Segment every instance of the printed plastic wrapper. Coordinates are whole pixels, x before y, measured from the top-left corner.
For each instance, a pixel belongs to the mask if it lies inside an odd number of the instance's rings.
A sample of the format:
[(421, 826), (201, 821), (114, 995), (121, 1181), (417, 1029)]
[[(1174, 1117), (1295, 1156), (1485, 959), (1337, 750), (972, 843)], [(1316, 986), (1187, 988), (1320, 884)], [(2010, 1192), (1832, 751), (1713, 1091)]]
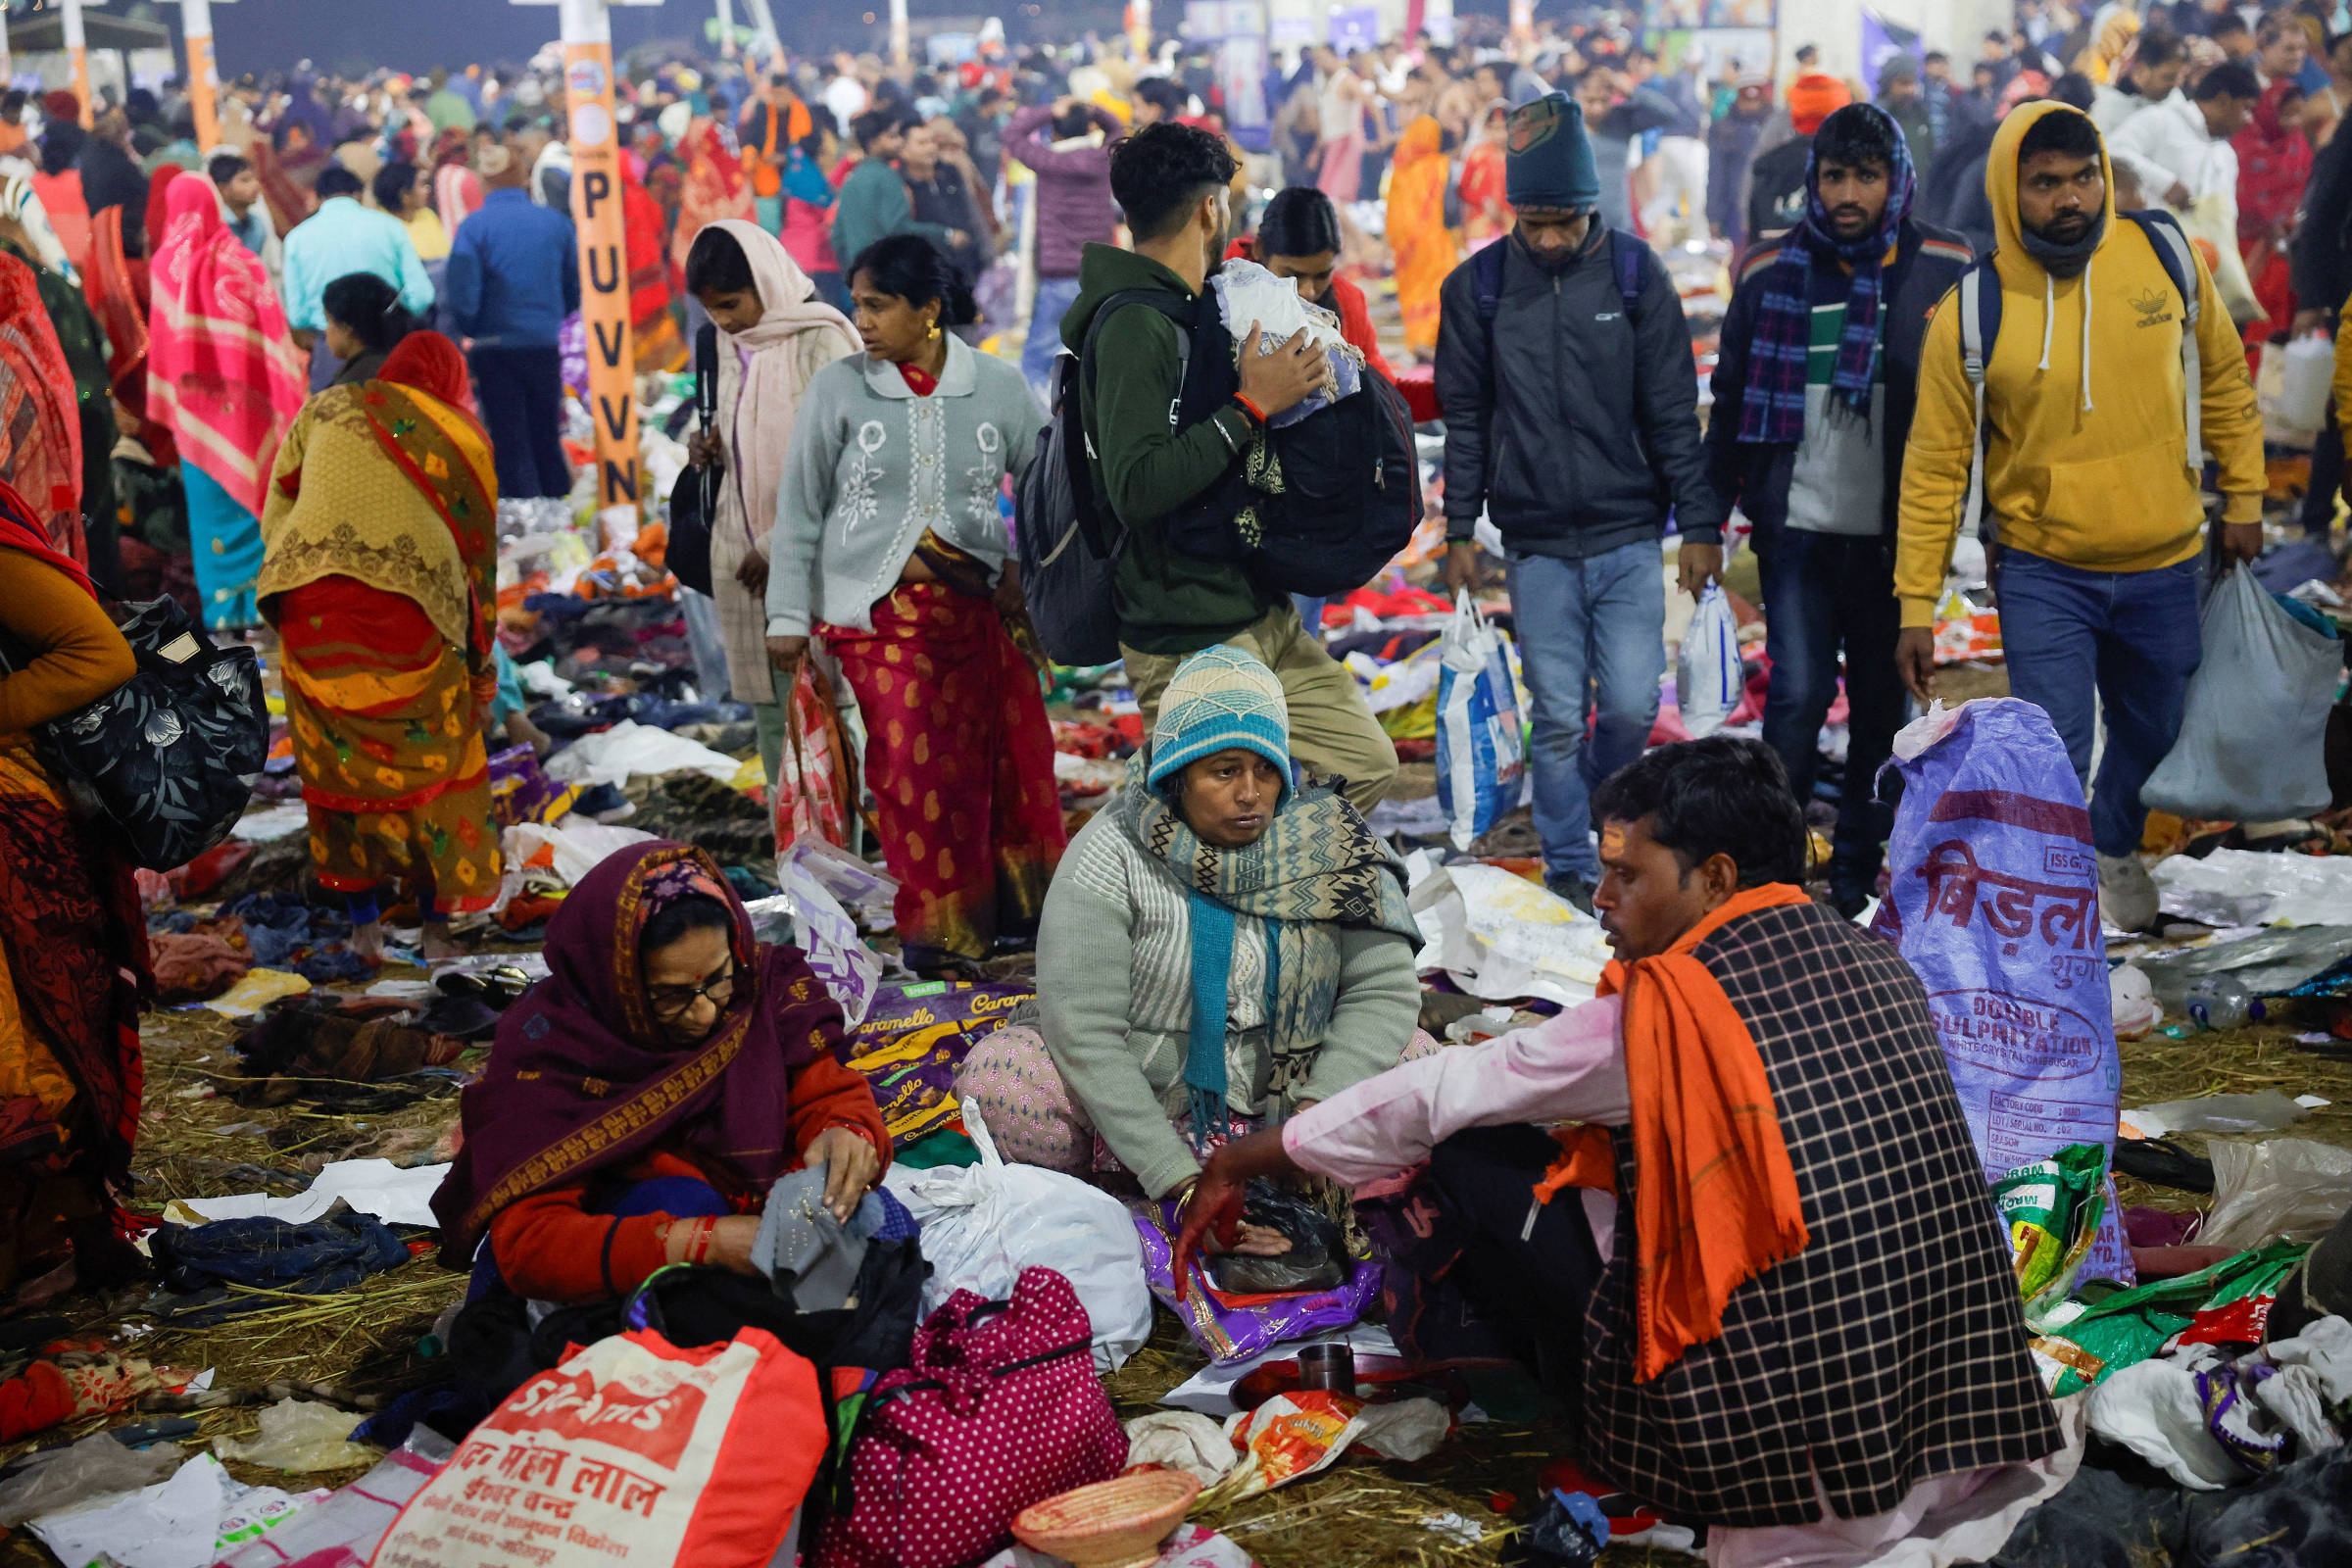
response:
[(1278, 1344), (1354, 1323), (1379, 1293), (1384, 1267), (1376, 1260), (1354, 1260), (1348, 1281), (1337, 1288), (1303, 1293), (1232, 1295), (1219, 1291), (1197, 1258), (1184, 1301), (1176, 1299), (1173, 1267), (1174, 1239), (1179, 1229), (1173, 1200), (1130, 1202), (1133, 1231), (1141, 1240), (1145, 1275), (1152, 1296), (1174, 1311), (1194, 1341), (1218, 1364), (1248, 1360)]
[(1426, 942), (1415, 962), (1421, 974), (1443, 969), (1465, 993), (1487, 1001), (1512, 1001), (1533, 997), (1569, 1006), (1592, 999), (1602, 971), (1613, 956), (1597, 920), (1538, 884), (1502, 868), (1476, 862), (1439, 867), (1425, 851), (1408, 857), (1409, 903)]
[(746, 1328), (728, 1343), (686, 1350), (646, 1329), (605, 1338), (522, 1385), (472, 1431), (451, 1459), (405, 1506), (373, 1558), (373, 1568), (545, 1568), (552, 1563), (591, 1562), (628, 1568), (765, 1568), (784, 1542), (829, 1439), (813, 1368), (760, 1329)]
[(225, 1438), (215, 1439), (214, 1451), (220, 1457), (292, 1473), (345, 1468), (373, 1462), (379, 1451), (348, 1441), (364, 1418), (321, 1402), (302, 1400), (289, 1396), (262, 1410), (259, 1435), (251, 1442)]
[[(2120, 1107), (2121, 1071), (2098, 902), (2097, 875), (2083, 793), (2046, 713), (2024, 701), (1996, 698), (1932, 710), (1897, 736), (1894, 762), (1906, 783), (1888, 850), (1893, 878), (1872, 929), (1895, 943), (1920, 979), (1987, 1181), (2077, 1145), (2093, 1145), (2110, 1165)], [(2082, 1277), (2135, 1282), (2110, 1181)]]
[(1993, 1183), (1993, 1201), (2011, 1240), (2014, 1269), (2030, 1326), (2037, 1325), (2050, 1309), (2064, 1300), (2080, 1271), (2104, 1214), (2105, 1153), (2097, 1145), (2071, 1145), (2050, 1158), (2032, 1162), (2005, 1173)]
[(1442, 638), (1437, 703), (1437, 779), (1439, 798), (1455, 848), (1463, 851), (1519, 803), (1527, 781), (1524, 732), (1504, 635), (1487, 622), (1464, 589)]
[(1091, 1321), (1097, 1370), (1113, 1372), (1149, 1339), (1152, 1328), (1152, 1295), (1145, 1287), (1142, 1253), (1124, 1204), (1072, 1175), (1003, 1161), (975, 1102), (965, 1101), (960, 1108), (965, 1131), (980, 1152), (979, 1165), (916, 1171), (894, 1164), (883, 1180), (920, 1224), (920, 1248), (933, 1272), (924, 1287), (922, 1309), (927, 1318), (961, 1288), (998, 1302), (1009, 1298), (1024, 1267), (1052, 1268), (1065, 1277)]
[(2279, 1283), (2306, 1250), (2297, 1244), (2279, 1243), (2232, 1255), (2201, 1271), (2113, 1294), (2078, 1312), (2072, 1303), (2031, 1342), (2031, 1352), (2047, 1390), (2060, 1398), (2100, 1382), (2120, 1370), (2170, 1350), (2176, 1343), (2260, 1343)]
[(1236, 1413), (1224, 1425), (1229, 1442), (1242, 1453), (1238, 1463), (1201, 1500), (1221, 1507), (1320, 1472), (1357, 1444), (1377, 1457), (1413, 1463), (1434, 1452), (1451, 1429), (1451, 1417), (1435, 1399), (1414, 1398), (1374, 1405), (1359, 1397), (1321, 1390), (1276, 1396), (1253, 1410)]
[(861, 1025), (881, 978), (882, 960), (860, 939), (856, 923), (803, 858), (779, 859), (777, 875), (781, 896), (791, 901), (796, 942), (842, 1010), (847, 1027)]
[(400, 1448), (393, 1450), (362, 1478), (338, 1490), (220, 1558), (217, 1568), (365, 1568), (402, 1507), (450, 1460), (454, 1446), (448, 1439), (419, 1422)]
[(1745, 676), (1739, 645), (1737, 622), (1721, 585), (1710, 582), (1703, 588), (1694, 614), (1678, 648), (1677, 694), (1683, 725), (1693, 740), (1715, 734), (1744, 697)]
[(493, 820), (502, 828), (524, 822), (550, 824), (567, 814), (581, 792), (580, 786), (560, 784), (547, 777), (532, 747), (518, 746), (494, 754), (488, 760)]
[(973, 1044), (1002, 1027), (1011, 1010), (1035, 999), (1032, 987), (1012, 982), (885, 982), (881, 984), (864, 1019), (849, 1043), (847, 1065), (867, 1079), (894, 1144), (901, 1147), (952, 1121), (958, 1111), (953, 1084)]
[(2318, 1242), (2352, 1205), (2352, 1151), (2300, 1139), (2278, 1138), (2252, 1144), (2218, 1139), (2207, 1146), (2215, 1170), (2215, 1199), (2206, 1223), (2196, 1238), (2200, 1246), (2258, 1248), (2278, 1239), (2305, 1244)]
[(2141, 788), (2147, 806), (2186, 817), (2261, 822), (2302, 816), (2328, 808), (2331, 799), (2325, 759), (2328, 712), (2345, 666), (2342, 640), (2306, 623), (2264, 590), (2249, 568), (2230, 570), (2207, 599), (2200, 624), (2202, 659), (2188, 683), (2180, 739)]
[(114, 1564), (118, 1568), (203, 1568), (231, 1549), (285, 1522), (310, 1501), (273, 1487), (248, 1487), (236, 1481), (209, 1453), (188, 1461), (163, 1481), (139, 1490), (82, 1498), (76, 1504), (32, 1520), (25, 1529), (65, 1564)]

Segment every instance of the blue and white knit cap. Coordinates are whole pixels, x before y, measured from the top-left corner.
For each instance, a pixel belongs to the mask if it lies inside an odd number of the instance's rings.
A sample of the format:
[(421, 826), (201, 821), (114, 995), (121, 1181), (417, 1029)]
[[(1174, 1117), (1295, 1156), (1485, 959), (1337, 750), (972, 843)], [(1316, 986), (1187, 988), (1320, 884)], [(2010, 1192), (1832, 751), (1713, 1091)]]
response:
[(1147, 780), (1154, 788), (1192, 762), (1229, 749), (1244, 749), (1267, 758), (1282, 774), (1287, 799), (1293, 768), (1289, 752), (1287, 704), (1279, 680), (1262, 662), (1248, 652), (1218, 644), (1191, 655), (1182, 662), (1163, 693), (1152, 737), (1152, 759)]

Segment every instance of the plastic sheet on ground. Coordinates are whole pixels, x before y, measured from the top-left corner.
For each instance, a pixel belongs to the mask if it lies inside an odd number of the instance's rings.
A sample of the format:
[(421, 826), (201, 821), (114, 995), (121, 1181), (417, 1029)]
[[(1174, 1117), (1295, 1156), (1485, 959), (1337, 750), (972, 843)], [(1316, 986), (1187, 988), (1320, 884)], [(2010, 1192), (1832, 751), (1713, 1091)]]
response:
[(731, 782), (741, 764), (737, 759), (671, 732), (625, 720), (611, 728), (582, 736), (548, 760), (543, 767), (549, 777), (564, 783), (622, 785), (632, 776), (696, 770), (723, 783)]
[(251, 1441), (216, 1438), (213, 1450), (219, 1457), (289, 1472), (309, 1472), (346, 1468), (374, 1461), (377, 1450), (350, 1442), (351, 1435), (365, 1418), (329, 1404), (287, 1396), (261, 1411), (259, 1434)]
[(298, 1510), (304, 1503), (275, 1488), (247, 1488), (230, 1477), (210, 1454), (191, 1459), (168, 1480), (140, 1491), (100, 1497), (83, 1506), (36, 1519), (26, 1528), (65, 1564), (83, 1565), (105, 1558), (121, 1568), (201, 1568)]
[(321, 1169), (307, 1192), (289, 1197), (250, 1194), (218, 1198), (179, 1199), (175, 1200), (205, 1222), (264, 1216), (300, 1224), (322, 1218), (338, 1199), (355, 1211), (372, 1215), (388, 1224), (438, 1227), (438, 1220), (429, 1206), (430, 1199), (451, 1165), (425, 1165), (403, 1169), (385, 1158), (339, 1161)]
[(1592, 999), (1602, 971), (1612, 956), (1597, 920), (1539, 885), (1498, 867), (1476, 863), (1440, 867), (1424, 851), (1408, 858), (1409, 901), (1426, 942), (1416, 961), (1419, 971), (1443, 970), (1467, 993), (1488, 1002), (1537, 997), (1568, 1006)]
[(2280, 924), (2305, 926), (2343, 921), (2352, 907), (2352, 857), (2323, 857), (2220, 849), (2201, 858), (2174, 855), (2149, 868), (2165, 913), (2219, 926)]
[(638, 830), (599, 823), (573, 812), (555, 824), (521, 823), (501, 832), (501, 849), (510, 876), (519, 888), (520, 874), (543, 849), (549, 853), (551, 870), (568, 885), (575, 885), (606, 858), (629, 846), (649, 841), (654, 836)]
[(187, 1453), (174, 1444), (158, 1444), (144, 1449), (131, 1449), (103, 1432), (88, 1435), (74, 1445), (29, 1454), (17, 1472), (0, 1484), (0, 1529), (11, 1529), (32, 1518), (72, 1508), (100, 1495), (137, 1491), (168, 1479), (185, 1459)]
[[(2155, 1001), (2168, 1008), (2180, 1008), (2187, 990), (2201, 977), (2227, 972), (2253, 997), (2284, 994), (2323, 974), (2352, 955), (2352, 925), (2312, 925), (2278, 929), (2195, 947), (2142, 955), (2133, 963), (2147, 978)], [(2352, 911), (2352, 904), (2337, 908), (2338, 917)]]
[(2318, 1242), (2352, 1205), (2352, 1151), (2299, 1139), (2278, 1138), (2251, 1144), (2216, 1139), (2207, 1149), (2215, 1170), (2215, 1199), (2206, 1223), (2196, 1236), (2197, 1245), (2243, 1250), (2257, 1248), (2278, 1239), (2307, 1244)]
[(250, 971), (226, 992), (201, 1004), (227, 1017), (247, 1017), (259, 1012), (271, 1002), (287, 996), (303, 994), (312, 989), (312, 982), (300, 974), (266, 968), (258, 968)]
[(254, 842), (267, 842), (308, 829), (308, 808), (299, 800), (271, 804), (249, 808), (239, 819), (232, 831), (233, 838)]

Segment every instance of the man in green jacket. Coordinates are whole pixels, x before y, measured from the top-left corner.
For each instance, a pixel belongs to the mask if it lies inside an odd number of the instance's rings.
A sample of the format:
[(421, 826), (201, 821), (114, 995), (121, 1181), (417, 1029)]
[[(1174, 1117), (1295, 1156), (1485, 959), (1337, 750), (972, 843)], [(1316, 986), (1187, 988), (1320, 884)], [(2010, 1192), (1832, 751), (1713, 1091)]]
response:
[[(1250, 652), (1279, 677), (1289, 710), (1292, 755), (1310, 772), (1343, 782), (1346, 797), (1367, 813), (1385, 794), (1397, 769), (1394, 746), (1371, 713), (1354, 677), (1304, 628), (1289, 596), (1255, 581), (1244, 568), (1179, 554), (1164, 536), (1164, 518), (1225, 476), (1268, 420), (1326, 384), (1329, 362), (1300, 332), (1287, 351), (1258, 355), (1255, 324), (1231, 323), (1241, 343), (1238, 394), (1212, 416), (1180, 429), (1172, 426), (1185, 365), (1177, 326), (1160, 311), (1131, 301), (1105, 320), (1097, 338), (1083, 408), (1097, 496), (1126, 527), (1112, 582), (1126, 668), (1149, 728), (1167, 681), (1186, 655), (1221, 643)], [(1110, 161), (1110, 188), (1134, 240), (1134, 252), (1088, 243), (1079, 266), (1081, 292), (1061, 321), (1063, 343), (1080, 353), (1099, 308), (1123, 289), (1164, 289), (1190, 301), (1201, 293), (1229, 226), (1228, 184), (1237, 168), (1223, 141), (1205, 130), (1162, 121), (1120, 142)]]
[(965, 231), (915, 220), (906, 183), (893, 163), (903, 148), (906, 129), (912, 119), (894, 109), (876, 109), (859, 115), (851, 123), (863, 155), (836, 193), (831, 238), (848, 282), (857, 258), (878, 240), (899, 233), (919, 233), (950, 253), (967, 243)]

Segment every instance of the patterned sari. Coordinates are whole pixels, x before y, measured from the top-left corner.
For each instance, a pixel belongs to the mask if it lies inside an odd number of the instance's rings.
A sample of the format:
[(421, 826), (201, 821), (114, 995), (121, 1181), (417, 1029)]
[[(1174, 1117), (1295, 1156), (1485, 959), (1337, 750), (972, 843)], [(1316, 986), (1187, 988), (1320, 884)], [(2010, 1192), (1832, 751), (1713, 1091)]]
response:
[(74, 377), (42, 301), (34, 269), (13, 255), (0, 255), (0, 480), (15, 489), (33, 509), (53, 549), (83, 565), (88, 560), (80, 516), (82, 452)]
[[(116, 1197), (127, 1186), (131, 1149), (138, 1129), (142, 1077), (137, 1016), (142, 993), (150, 985), (145, 926), (127, 863), (114, 853), (104, 833), (74, 818), (26, 736), (0, 737), (0, 1293), (57, 1263), (78, 1233), (121, 1218)], [(74, 562), (50, 547), (33, 510), (0, 486), (0, 545), (89, 587)]]
[(986, 958), (997, 936), (1033, 933), (1049, 883), (1066, 843), (1050, 734), (1033, 663), (1015, 644), (988, 592), (954, 586), (967, 562), (985, 583), (980, 564), (927, 533), (917, 553), (944, 581), (903, 584), (872, 607), (871, 632), (824, 624), (816, 628), (856, 693), (867, 731), (864, 773), (875, 798), (888, 869), (901, 882), (895, 920), (910, 966), (927, 969), (950, 957)]
[(358, 897), (395, 880), (414, 888), (428, 918), (481, 909), (494, 903), (501, 872), (481, 726), (496, 681), (493, 646), (496, 484), (487, 437), (452, 399), (465, 371), (457, 350), (437, 333), (419, 332), (403, 341), (376, 379), (330, 388), (311, 400), (281, 447), (263, 527), (268, 558), (256, 588), (275, 613), (283, 645), (287, 711), (310, 818), (312, 861), (323, 887)]

